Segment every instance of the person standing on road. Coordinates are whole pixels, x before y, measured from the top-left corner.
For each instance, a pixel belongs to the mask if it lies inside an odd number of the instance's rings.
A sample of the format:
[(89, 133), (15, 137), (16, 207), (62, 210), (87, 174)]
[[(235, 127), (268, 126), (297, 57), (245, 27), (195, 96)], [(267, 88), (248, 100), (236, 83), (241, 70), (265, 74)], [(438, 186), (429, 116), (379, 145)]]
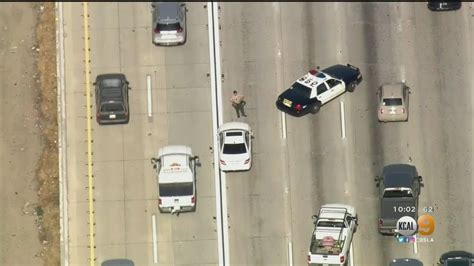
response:
[(238, 92), (234, 90), (233, 92), (233, 96), (230, 99), (232, 105), (236, 111), (237, 117), (240, 118), (240, 112), (245, 118), (247, 115), (245, 114), (244, 107), (246, 104), (246, 102), (244, 100), (244, 96), (240, 94), (236, 93)]

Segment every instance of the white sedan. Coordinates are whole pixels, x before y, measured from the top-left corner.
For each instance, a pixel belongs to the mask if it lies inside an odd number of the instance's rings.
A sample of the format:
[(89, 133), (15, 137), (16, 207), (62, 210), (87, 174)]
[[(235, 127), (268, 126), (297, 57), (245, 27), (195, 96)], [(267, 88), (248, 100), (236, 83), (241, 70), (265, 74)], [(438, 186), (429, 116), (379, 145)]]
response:
[(243, 171), (251, 169), (251, 138), (254, 136), (248, 124), (240, 122), (230, 122), (222, 125), (218, 130), (219, 154), (219, 166), (222, 171)]

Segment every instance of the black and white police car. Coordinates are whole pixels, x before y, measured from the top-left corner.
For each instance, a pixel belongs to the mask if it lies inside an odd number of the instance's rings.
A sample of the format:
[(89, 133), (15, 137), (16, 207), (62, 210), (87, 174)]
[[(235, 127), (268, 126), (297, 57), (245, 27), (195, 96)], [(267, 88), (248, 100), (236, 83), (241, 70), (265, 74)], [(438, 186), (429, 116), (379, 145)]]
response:
[(295, 81), (291, 87), (278, 96), (276, 103), (278, 109), (291, 115), (299, 117), (304, 115), (310, 112), (317, 113), (321, 106), (347, 91), (354, 92), (355, 88), (362, 80), (362, 76), (358, 68), (349, 64), (345, 65), (338, 64), (327, 68), (321, 71), (311, 70), (304, 76)]

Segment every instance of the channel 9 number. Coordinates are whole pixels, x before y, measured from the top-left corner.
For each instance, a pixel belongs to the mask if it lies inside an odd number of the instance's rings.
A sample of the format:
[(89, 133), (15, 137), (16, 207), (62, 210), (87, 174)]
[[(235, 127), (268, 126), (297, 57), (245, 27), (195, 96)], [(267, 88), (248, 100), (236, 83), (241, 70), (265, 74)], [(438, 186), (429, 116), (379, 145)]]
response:
[(427, 236), (431, 235), (434, 231), (435, 227), (435, 220), (431, 215), (427, 214), (424, 214), (419, 217), (417, 222), (418, 224), (418, 234), (420, 234), (422, 236)]

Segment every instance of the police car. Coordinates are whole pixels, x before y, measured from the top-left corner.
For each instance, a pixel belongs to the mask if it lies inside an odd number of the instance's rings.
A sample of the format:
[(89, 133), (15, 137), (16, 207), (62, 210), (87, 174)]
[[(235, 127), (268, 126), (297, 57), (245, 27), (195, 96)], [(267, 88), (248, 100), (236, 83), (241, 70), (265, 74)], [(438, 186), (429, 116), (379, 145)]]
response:
[(156, 172), (158, 181), (159, 199), (159, 208), (160, 212), (170, 212), (171, 214), (188, 211), (195, 211), (196, 201), (196, 187), (195, 172), (196, 166), (200, 166), (199, 159), (197, 156), (193, 156), (191, 148), (186, 146), (178, 145), (162, 147), (158, 153), (158, 157), (150, 159)]
[(228, 122), (230, 123), (225, 123), (219, 127), (218, 132), (219, 154), (219, 166), (222, 171), (242, 171), (249, 170), (251, 166), (251, 141), (253, 134), (250, 127), (247, 123), (239, 122)]
[(338, 64), (325, 69), (321, 71), (311, 70), (305, 75), (294, 82), (291, 87), (278, 96), (276, 103), (277, 108), (282, 111), (291, 115), (299, 117), (311, 112), (316, 113), (319, 111), (320, 107), (335, 98), (347, 91), (354, 92), (355, 88), (362, 80), (362, 76), (358, 68), (349, 64), (345, 65)]

